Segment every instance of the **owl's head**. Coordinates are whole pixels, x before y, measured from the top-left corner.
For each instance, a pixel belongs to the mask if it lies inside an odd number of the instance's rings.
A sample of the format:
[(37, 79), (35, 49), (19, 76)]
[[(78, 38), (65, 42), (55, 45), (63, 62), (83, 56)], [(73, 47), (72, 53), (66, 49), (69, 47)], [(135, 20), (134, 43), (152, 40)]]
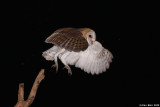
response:
[(95, 40), (96, 42), (96, 35), (94, 31), (95, 30), (93, 30), (89, 28), (83, 28), (79, 29), (83, 35), (84, 37), (87, 41), (89, 45), (92, 45)]

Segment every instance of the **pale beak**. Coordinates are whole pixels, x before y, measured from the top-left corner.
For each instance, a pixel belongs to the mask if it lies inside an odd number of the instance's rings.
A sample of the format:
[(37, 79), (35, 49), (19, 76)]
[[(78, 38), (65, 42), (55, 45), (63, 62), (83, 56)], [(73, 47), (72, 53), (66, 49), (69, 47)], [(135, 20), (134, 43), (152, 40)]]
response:
[(91, 46), (93, 44), (94, 40), (92, 37), (91, 42)]

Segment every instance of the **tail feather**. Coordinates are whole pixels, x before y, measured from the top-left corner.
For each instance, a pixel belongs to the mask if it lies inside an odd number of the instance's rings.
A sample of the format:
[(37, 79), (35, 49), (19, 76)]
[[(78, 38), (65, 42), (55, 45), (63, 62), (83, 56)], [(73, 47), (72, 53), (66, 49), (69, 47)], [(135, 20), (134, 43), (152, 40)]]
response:
[(47, 60), (53, 61), (54, 59), (55, 54), (60, 50), (60, 47), (54, 46), (53, 47), (47, 50), (42, 53), (42, 56)]

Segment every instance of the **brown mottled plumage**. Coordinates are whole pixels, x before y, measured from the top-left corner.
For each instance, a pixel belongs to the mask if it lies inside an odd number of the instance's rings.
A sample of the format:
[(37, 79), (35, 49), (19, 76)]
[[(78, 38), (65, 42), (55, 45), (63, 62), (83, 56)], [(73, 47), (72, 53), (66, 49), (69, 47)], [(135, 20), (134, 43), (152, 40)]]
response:
[(88, 47), (88, 43), (85, 36), (84, 35), (82, 31), (81, 33), (82, 29), (72, 28), (62, 28), (57, 30), (56, 31), (44, 41), (47, 43), (52, 43), (56, 45), (62, 47), (60, 48), (64, 48), (70, 51), (74, 51), (77, 52), (86, 50)]

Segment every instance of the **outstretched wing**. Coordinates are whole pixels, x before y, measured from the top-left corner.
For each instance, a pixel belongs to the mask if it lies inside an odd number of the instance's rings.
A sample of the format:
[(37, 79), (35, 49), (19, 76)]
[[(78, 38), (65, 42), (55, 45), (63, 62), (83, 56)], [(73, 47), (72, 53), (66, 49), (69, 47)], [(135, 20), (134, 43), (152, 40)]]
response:
[(83, 70), (88, 73), (94, 74), (98, 74), (103, 72), (107, 70), (105, 69), (108, 69), (110, 65), (110, 64), (112, 61), (113, 56), (111, 52), (108, 50), (102, 47), (102, 46), (99, 42), (95, 41), (93, 45), (89, 46), (87, 50), (83, 52), (82, 51), (78, 61), (76, 62), (75, 66), (82, 69)]
[(86, 39), (84, 38), (82, 34), (78, 29), (74, 28), (63, 28), (56, 30), (56, 31), (44, 41), (47, 43), (51, 43), (56, 45), (62, 48), (64, 48), (69, 51), (79, 52), (82, 51), (86, 50), (88, 47), (88, 43)]

